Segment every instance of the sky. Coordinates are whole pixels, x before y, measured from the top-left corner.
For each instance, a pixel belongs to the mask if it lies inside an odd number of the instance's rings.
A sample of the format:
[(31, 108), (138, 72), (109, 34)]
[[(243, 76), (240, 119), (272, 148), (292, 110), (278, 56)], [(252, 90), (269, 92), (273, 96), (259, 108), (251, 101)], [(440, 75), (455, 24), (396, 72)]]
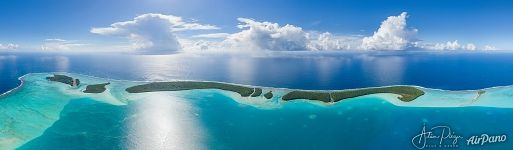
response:
[(451, 0), (353, 0), (251, 0), (116, 0), (69, 0), (65, 1), (49, 0), (1, 0), (0, 5), (0, 50), (67, 51), (112, 51), (163, 52), (213, 50), (222, 51), (226, 50), (241, 51), (264, 50), (276, 51), (323, 50), (406, 50), (411, 49), (444, 50), (513, 50), (513, 8), (513, 1)]

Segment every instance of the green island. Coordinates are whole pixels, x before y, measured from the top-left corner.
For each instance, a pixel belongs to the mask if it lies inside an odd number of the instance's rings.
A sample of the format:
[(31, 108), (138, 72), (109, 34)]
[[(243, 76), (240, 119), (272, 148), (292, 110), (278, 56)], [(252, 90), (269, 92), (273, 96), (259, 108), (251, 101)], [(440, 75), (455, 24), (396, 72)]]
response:
[(223, 83), (214, 82), (200, 81), (176, 81), (172, 82), (156, 82), (140, 85), (133, 86), (126, 89), (127, 93), (142, 93), (146, 92), (165, 91), (180, 91), (184, 90), (205, 89), (217, 89), (235, 92), (239, 94), (243, 97), (247, 97), (254, 93), (255, 88)]
[(87, 85), (86, 89), (82, 92), (87, 93), (103, 93), (106, 89), (105, 85), (106, 86), (110, 84), (111, 83), (103, 83), (101, 84)]
[(307, 91), (299, 90), (290, 92), (284, 95), (282, 99), (286, 101), (298, 99), (316, 100), (326, 102), (337, 102), (341, 100), (372, 94), (385, 93), (389, 93), (396, 94), (400, 95), (399, 100), (406, 102), (412, 101), (418, 97), (424, 95), (424, 91), (421, 90), (415, 87), (409, 86), (392, 86), (388, 87), (384, 87), (368, 88), (362, 89), (348, 90), (328, 92), (318, 91), (320, 92), (314, 91)]
[(483, 90), (479, 90), (478, 93), (479, 96), (485, 94), (487, 92)]
[(46, 77), (46, 79), (52, 81), (59, 82), (70, 85), (71, 86), (78, 86), (80, 84), (80, 80), (78, 79), (74, 79), (71, 77), (65, 75), (61, 75), (55, 74), (51, 77)]
[[(380, 87), (360, 89), (336, 91), (317, 91), (297, 90), (289, 92), (282, 97), (282, 100), (287, 101), (299, 99), (315, 100), (325, 102), (337, 102), (341, 100), (372, 94), (387, 93), (398, 94), (401, 101), (408, 102), (413, 100), (420, 96), (424, 95), (424, 91), (412, 86), (391, 86), (389, 87)], [(230, 91), (238, 93), (243, 97), (259, 97), (262, 93), (262, 89), (224, 83), (201, 81), (175, 81), (173, 82), (156, 82), (133, 86), (126, 89), (127, 92), (132, 93), (139, 93), (161, 91), (176, 91), (200, 89), (216, 89)], [(264, 94), (264, 98), (270, 99), (273, 97), (272, 90)]]
[(297, 91), (292, 91), (286, 94), (282, 97), (282, 100), (288, 101), (291, 100), (301, 99), (314, 100), (326, 102), (332, 102), (331, 97), (329, 92), (317, 91), (295, 90)]
[[(418, 97), (424, 95), (424, 91), (412, 86), (391, 86), (387, 87), (380, 87), (359, 89), (336, 91), (319, 91), (297, 90), (289, 92), (282, 96), (282, 100), (287, 101), (301, 99), (320, 101), (329, 103), (330, 102), (337, 102), (345, 99), (357, 97), (371, 94), (386, 93), (398, 94), (399, 95), (398, 99), (405, 102), (413, 101)], [(239, 94), (243, 97), (256, 97), (261, 96), (263, 92), (261, 88), (256, 88), (244, 86), (225, 83), (202, 81), (174, 81), (172, 82), (156, 82), (133, 86), (126, 89), (127, 93), (138, 93), (162, 91), (176, 91), (200, 89), (216, 89), (235, 92)], [(46, 77), (46, 79), (67, 84), (73, 86), (78, 86), (80, 83), (79, 79), (74, 79), (68, 76), (55, 74), (53, 77)], [(106, 90), (106, 86), (111, 83), (103, 83), (101, 84), (88, 85), (83, 92), (86, 93), (101, 93)], [(272, 91), (269, 91), (263, 95), (267, 99), (271, 99), (273, 96)], [(484, 94), (484, 91), (479, 91), (478, 95)]]
[(265, 92), (264, 97), (267, 99), (271, 99), (273, 96), (272, 91), (270, 91), (266, 93)]
[(262, 93), (262, 89), (260, 88), (255, 88), (255, 90), (253, 94), (252, 93), (251, 97), (257, 97), (261, 95)]

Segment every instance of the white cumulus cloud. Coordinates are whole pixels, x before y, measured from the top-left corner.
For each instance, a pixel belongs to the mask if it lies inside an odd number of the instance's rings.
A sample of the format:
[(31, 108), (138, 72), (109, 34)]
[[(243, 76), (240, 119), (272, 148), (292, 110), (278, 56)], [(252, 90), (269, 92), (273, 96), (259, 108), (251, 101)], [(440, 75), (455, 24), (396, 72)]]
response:
[(219, 49), (235, 51), (248, 50), (260, 50), (283, 51), (293, 51), (316, 50), (336, 50), (357, 48), (361, 42), (361, 37), (351, 36), (335, 36), (328, 32), (322, 33), (320, 34), (315, 31), (305, 31), (300, 27), (288, 24), (284, 25), (280, 25), (276, 23), (264, 21), (262, 22), (246, 18), (238, 18), (241, 24), (237, 26), (242, 31), (230, 34), (226, 33), (203, 34), (192, 36), (196, 38), (212, 38), (225, 39), (222, 41), (207, 41), (201, 40), (197, 42), (187, 42), (188, 44), (183, 46), (192, 46), (185, 49), (196, 49), (200, 48), (201, 50), (212, 49), (220, 50)]
[(467, 43), (465, 47), (464, 45), (464, 49), (467, 50), (476, 50), (476, 48), (477, 48), (475, 44), (471, 43), (468, 43), (468, 45)]
[(255, 49), (270, 50), (283, 51), (306, 50), (307, 48), (307, 33), (302, 30), (302, 28), (292, 25), (287, 24), (281, 27), (278, 23), (266, 22), (259, 22), (252, 19), (244, 18), (237, 18), (242, 23), (236, 27), (239, 27), (243, 31), (229, 35), (225, 41), (229, 43), (233, 46), (237, 48), (246, 49)]
[[(477, 46), (472, 43), (461, 44), (456, 40), (443, 43), (433, 43), (422, 41), (416, 37), (418, 30), (407, 26), (408, 12), (403, 12), (396, 16), (389, 16), (382, 22), (377, 30), (371, 35), (366, 36), (360, 35), (347, 35), (333, 34), (329, 32), (323, 32), (306, 30), (296, 25), (287, 24), (283, 25), (274, 22), (262, 21), (246, 18), (236, 18), (240, 23), (236, 26), (241, 30), (234, 33), (214, 33), (191, 35), (178, 34), (178, 32), (193, 30), (205, 30), (220, 29), (212, 25), (195, 23), (195, 21), (187, 21), (178, 16), (158, 14), (144, 14), (136, 17), (132, 20), (128, 21), (114, 23), (107, 27), (97, 28), (92, 28), (90, 32), (102, 35), (117, 36), (128, 38), (131, 44), (132, 49), (144, 52), (174, 52), (178, 50), (188, 51), (193, 50), (243, 51), (259, 50), (282, 51), (301, 51), (340, 50), (401, 50), (410, 49), (437, 50), (476, 50)], [(488, 50), (496, 49), (495, 47), (486, 45), (483, 49)]]
[(407, 48), (416, 40), (415, 37), (417, 33), (418, 29), (408, 29), (406, 20), (408, 16), (406, 12), (402, 12), (399, 16), (389, 16), (386, 20), (382, 22), (378, 30), (371, 36), (363, 38), (361, 48), (368, 50), (402, 50)]
[(218, 41), (202, 40), (184, 39), (179, 39), (179, 43), (180, 42), (182, 46), (184, 51), (195, 51), (212, 50), (216, 50), (220, 49), (225, 50), (227, 49), (221, 49), (225, 47), (219, 45), (223, 43)]
[(102, 35), (119, 36), (128, 38), (132, 44), (132, 48), (144, 52), (173, 52), (181, 49), (180, 43), (178, 41), (175, 33), (180, 31), (197, 30), (205, 30), (220, 29), (217, 27), (212, 25), (195, 23), (194, 21), (187, 21), (177, 16), (150, 13), (136, 16), (133, 20), (113, 23), (108, 27), (92, 28), (89, 32)]
[(41, 45), (41, 49), (44, 50), (49, 51), (53, 51), (72, 50), (76, 50), (76, 49), (86, 45), (87, 44), (78, 43), (75, 41), (70, 41), (62, 39), (46, 39), (44, 43)]
[(335, 36), (328, 32), (326, 32), (316, 35), (314, 33), (310, 33), (308, 47), (309, 50), (343, 50), (358, 49), (359, 45), (361, 42), (361, 37), (357, 36)]
[(485, 45), (483, 49), (484, 50), (499, 50), (495, 47), (490, 45)]
[(445, 43), (437, 43), (433, 44), (423, 43), (421, 45), (417, 45), (417, 47), (429, 50), (476, 50), (477, 48), (477, 46), (476, 45), (472, 43), (462, 44), (459, 43), (458, 40), (453, 40), (455, 41), (449, 41)]
[(3, 45), (5, 44), (0, 44), (0, 50), (16, 50), (19, 46), (16, 44), (8, 43), (10, 44), (7, 44)]

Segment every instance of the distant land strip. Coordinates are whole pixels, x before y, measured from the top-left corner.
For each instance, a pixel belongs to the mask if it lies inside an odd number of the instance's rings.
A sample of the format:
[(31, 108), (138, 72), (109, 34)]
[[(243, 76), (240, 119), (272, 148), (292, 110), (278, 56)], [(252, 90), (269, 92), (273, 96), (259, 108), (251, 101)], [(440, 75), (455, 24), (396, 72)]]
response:
[(103, 93), (106, 89), (105, 85), (106, 86), (110, 84), (111, 83), (103, 83), (101, 84), (87, 85), (86, 89), (82, 92), (87, 93)]
[(360, 89), (347, 90), (337, 91), (314, 91), (298, 90), (290, 92), (286, 94), (281, 98), (286, 101), (300, 99), (314, 100), (326, 102), (337, 102), (341, 100), (362, 96), (373, 94), (384, 93), (389, 93), (396, 94), (400, 95), (399, 100), (406, 102), (412, 101), (421, 96), (425, 94), (424, 91), (412, 86), (392, 86), (388, 87), (380, 87)]
[[(224, 83), (212, 82), (189, 81), (175, 81), (173, 82), (156, 82), (145, 84), (133, 86), (126, 89), (127, 93), (142, 93), (146, 92), (165, 91), (180, 91), (184, 90), (205, 89), (217, 89), (235, 92), (240, 94), (243, 97), (247, 97), (255, 93), (255, 88), (236, 85)], [(255, 94), (259, 95), (257, 90)], [(261, 92), (261, 88), (259, 91)]]
[[(418, 97), (424, 95), (424, 91), (412, 86), (391, 86), (389, 87), (381, 87), (360, 89), (336, 91), (331, 92), (327, 91), (314, 91), (298, 90), (292, 91), (284, 95), (281, 99), (286, 101), (299, 99), (303, 99), (327, 102), (336, 102), (342, 100), (371, 94), (386, 93), (398, 94), (401, 101), (408, 102), (414, 100)], [(262, 89), (229, 84), (225, 83), (192, 81), (175, 81), (173, 82), (157, 82), (134, 86), (127, 88), (126, 91), (130, 93), (137, 93), (161, 91), (179, 91), (183, 90), (206, 89), (217, 89), (235, 92), (240, 94), (243, 98), (249, 96), (256, 97), (261, 95)], [(271, 96), (270, 93), (266, 93), (268, 100)]]
[[(410, 102), (425, 94), (425, 92), (414, 86), (391, 86), (387, 87), (378, 87), (346, 90), (334, 91), (319, 91), (299, 90), (295, 90), (287, 93), (280, 98), (285, 101), (302, 99), (326, 102), (326, 103), (333, 102), (337, 102), (342, 100), (366, 95), (382, 93), (390, 93), (399, 95), (398, 99), (405, 102)], [(129, 93), (139, 93), (163, 91), (177, 91), (201, 89), (216, 89), (234, 92), (239, 94), (243, 97), (256, 97), (261, 96), (263, 92), (261, 88), (257, 88), (232, 84), (215, 82), (201, 81), (173, 81), (171, 82), (155, 82), (128, 87), (125, 91)], [(101, 84), (88, 85), (83, 93), (101, 93), (107, 90), (105, 86), (111, 83), (103, 83)], [(72, 85), (74, 78), (63, 75), (55, 75), (52, 77), (47, 77), (48, 80), (60, 82)], [(269, 99), (273, 97), (273, 95), (270, 91), (264, 94), (265, 98)], [(76, 81), (80, 82), (77, 78)]]

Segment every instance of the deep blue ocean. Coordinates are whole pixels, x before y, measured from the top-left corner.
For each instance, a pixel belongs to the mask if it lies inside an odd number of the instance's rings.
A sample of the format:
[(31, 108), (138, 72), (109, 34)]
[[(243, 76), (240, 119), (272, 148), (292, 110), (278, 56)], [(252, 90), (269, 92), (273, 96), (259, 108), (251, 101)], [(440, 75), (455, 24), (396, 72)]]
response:
[(476, 89), (506, 85), (513, 85), (513, 53), (503, 52), (420, 52), (396, 52), (342, 53), (328, 54), (318, 53), (289, 56), (262, 57), (219, 55), (208, 56), (156, 55), (67, 54), (51, 53), (0, 53), (0, 91), (4, 91), (14, 88), (19, 82), (17, 78), (27, 73), (40, 72), (70, 72), (106, 78), (128, 80), (149, 80), (153, 81), (175, 79), (219, 81), (233, 83), (271, 87), (275, 87), (322, 90), (327, 89), (341, 89), (393, 85), (416, 85), (431, 88), (451, 90)]
[[(325, 106), (302, 102), (289, 102), (278, 108), (264, 109), (239, 103), (222, 94), (206, 91), (191, 91), (184, 95), (169, 99), (150, 97), (143, 101), (135, 101), (119, 106), (100, 102), (87, 98), (73, 99), (66, 103), (59, 115), (59, 119), (41, 135), (26, 143), (18, 149), (415, 149), (411, 142), (413, 137), (419, 133), (423, 126), (431, 127), (439, 125), (450, 126), (453, 131), (466, 138), (484, 133), (495, 135), (505, 134), (509, 136), (513, 135), (511, 114), (513, 109), (509, 108), (477, 107), (444, 108), (428, 107), (401, 107), (372, 97)], [(187, 80), (207, 80), (260, 86), (299, 89), (324, 90), (357, 88), (392, 85), (416, 85), (429, 88), (452, 90), (478, 89), (506, 85), (513, 85), (513, 53), (501, 52), (387, 52), (349, 53), (297, 53), (273, 56), (252, 56), (219, 54), (211, 55), (146, 55), (35, 53), (0, 53), (0, 91), (4, 92), (19, 85), (18, 77), (28, 73), (43, 72), (67, 72), (111, 79), (144, 81)], [(477, 149), (513, 149), (511, 141), (480, 146), (468, 146), (465, 138), (461, 140), (456, 148)], [(11, 106), (17, 104), (16, 100), (6, 100), (1, 106)], [(36, 105), (25, 105), (31, 107)]]

